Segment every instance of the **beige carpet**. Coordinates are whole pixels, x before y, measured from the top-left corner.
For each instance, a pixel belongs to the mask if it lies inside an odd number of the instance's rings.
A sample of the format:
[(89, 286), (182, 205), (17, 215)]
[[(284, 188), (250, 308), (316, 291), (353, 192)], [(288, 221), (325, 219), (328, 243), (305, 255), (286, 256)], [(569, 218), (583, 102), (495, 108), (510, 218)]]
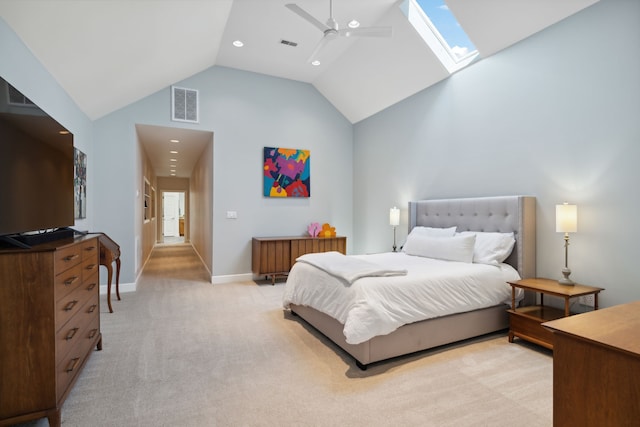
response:
[[(94, 352), (63, 407), (63, 426), (462, 426), (552, 426), (552, 359), (549, 352), (523, 343), (509, 344), (504, 333), (371, 366), (367, 371), (360, 371), (351, 359), (316, 332), (281, 309), (282, 282), (275, 285), (251, 282), (212, 285), (189, 245), (157, 246), (146, 267), (136, 293), (122, 294), (122, 301), (113, 301), (114, 313), (109, 315), (104, 296), (101, 308), (103, 350)], [(28, 425), (47, 426), (46, 419)]]

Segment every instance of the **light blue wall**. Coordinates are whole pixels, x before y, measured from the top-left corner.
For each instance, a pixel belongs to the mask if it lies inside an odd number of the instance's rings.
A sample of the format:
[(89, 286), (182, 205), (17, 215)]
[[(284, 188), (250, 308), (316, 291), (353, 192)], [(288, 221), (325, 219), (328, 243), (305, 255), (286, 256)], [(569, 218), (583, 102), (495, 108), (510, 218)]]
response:
[[(87, 154), (87, 184), (90, 189), (95, 181), (93, 147), (92, 134), (92, 123), (89, 119), (59, 85), (54, 78), (38, 61), (2, 18), (0, 18), (0, 75), (11, 84), (71, 132), (74, 136), (74, 146)], [(87, 218), (75, 221), (75, 228), (82, 230), (92, 229), (93, 208), (95, 197), (90, 190), (87, 195)], [(8, 185), (7, 182), (0, 185)]]
[(390, 249), (393, 234), (388, 223), (389, 208), (397, 204), (402, 210), (401, 241), (406, 236), (407, 202), (414, 199), (523, 194), (537, 196), (538, 276), (557, 277), (564, 261), (562, 234), (555, 232), (555, 204), (567, 201), (578, 205), (579, 229), (571, 238), (569, 261), (574, 281), (606, 288), (600, 299), (604, 306), (640, 299), (640, 274), (636, 268), (640, 245), (640, 223), (636, 218), (640, 208), (640, 167), (640, 2), (633, 0), (603, 0), (548, 29), (462, 71), (447, 80), (355, 125), (354, 148), (354, 252), (367, 252)]
[[(136, 250), (135, 238), (141, 235), (135, 223), (136, 216), (138, 175), (135, 157), (135, 124), (190, 128), (214, 133), (214, 162), (213, 275), (218, 276), (251, 273), (251, 237), (259, 236), (304, 235), (309, 222), (330, 222), (341, 235), (352, 236), (352, 153), (353, 127), (311, 85), (222, 67), (213, 67), (175, 85), (199, 90), (200, 110), (200, 124), (187, 124), (170, 121), (170, 87), (95, 121), (96, 152), (101, 161), (97, 168), (98, 181), (96, 190), (101, 196), (97, 202), (96, 224), (98, 228), (111, 229), (119, 238), (124, 251), (132, 255)], [(265, 199), (262, 194), (262, 149), (266, 146), (309, 149), (311, 153), (311, 199)], [(135, 266), (123, 264), (123, 281), (133, 281)], [(238, 211), (238, 220), (226, 220), (226, 211)]]
[[(214, 132), (214, 276), (249, 273), (251, 236), (302, 234), (310, 221), (327, 221), (337, 226), (338, 232), (348, 236), (350, 254), (390, 249), (392, 237), (387, 211), (393, 204), (403, 208), (403, 225), (399, 230), (399, 241), (406, 235), (406, 202), (421, 198), (517, 194), (535, 195), (538, 200), (538, 275), (556, 277), (563, 262), (562, 236), (554, 232), (554, 205), (566, 200), (579, 205), (579, 232), (571, 237), (570, 260), (574, 280), (607, 288), (600, 299), (604, 306), (640, 299), (640, 277), (635, 267), (640, 227), (634, 215), (640, 208), (638, 160), (640, 156), (640, 3), (635, 0), (604, 0), (543, 32), (454, 75), (449, 79), (352, 127), (311, 85), (217, 67), (175, 84), (200, 90), (202, 120), (197, 126), (170, 122), (170, 93), (168, 88), (92, 123), (0, 18), (0, 74), (75, 134), (75, 144), (88, 155), (88, 218), (79, 227), (111, 233), (123, 248), (123, 283), (134, 281), (135, 239), (141, 235), (136, 225), (137, 171), (135, 123), (182, 127)], [(272, 200), (261, 197), (261, 148), (268, 145), (311, 149), (312, 197), (306, 200)], [(226, 220), (226, 210), (237, 210), (239, 220)]]

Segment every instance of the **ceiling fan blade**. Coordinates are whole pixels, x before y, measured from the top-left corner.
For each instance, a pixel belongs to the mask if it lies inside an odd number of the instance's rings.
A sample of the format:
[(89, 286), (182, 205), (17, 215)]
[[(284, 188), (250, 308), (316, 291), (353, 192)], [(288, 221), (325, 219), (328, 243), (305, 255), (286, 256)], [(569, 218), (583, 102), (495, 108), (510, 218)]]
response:
[(314, 17), (304, 10), (295, 4), (286, 4), (285, 7), (292, 11), (316, 27), (323, 32), (330, 28), (326, 25), (319, 21)]
[(393, 32), (391, 27), (364, 27), (360, 28), (345, 28), (338, 31), (341, 36), (351, 37), (355, 36), (378, 37), (391, 37)]
[(311, 63), (318, 58), (317, 57), (320, 52), (328, 43), (328, 42), (332, 39), (327, 37), (323, 37), (316, 46), (313, 52), (308, 59), (306, 62)]

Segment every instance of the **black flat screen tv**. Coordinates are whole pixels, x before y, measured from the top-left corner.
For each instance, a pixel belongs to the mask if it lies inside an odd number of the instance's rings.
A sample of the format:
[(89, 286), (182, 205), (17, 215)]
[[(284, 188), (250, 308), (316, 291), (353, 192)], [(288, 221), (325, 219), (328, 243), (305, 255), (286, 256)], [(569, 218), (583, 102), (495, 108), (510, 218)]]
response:
[(46, 233), (74, 225), (74, 158), (73, 135), (55, 120), (34, 104), (6, 81), (0, 77), (0, 237), (18, 237)]

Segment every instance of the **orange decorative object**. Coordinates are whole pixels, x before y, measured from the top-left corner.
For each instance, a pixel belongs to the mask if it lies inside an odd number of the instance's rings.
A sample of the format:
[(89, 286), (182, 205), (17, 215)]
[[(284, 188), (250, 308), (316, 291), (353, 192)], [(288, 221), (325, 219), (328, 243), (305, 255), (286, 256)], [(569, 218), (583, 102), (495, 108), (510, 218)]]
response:
[(333, 227), (329, 224), (328, 223), (324, 223), (320, 232), (318, 236), (319, 237), (323, 238), (336, 237), (336, 234), (335, 227)]

